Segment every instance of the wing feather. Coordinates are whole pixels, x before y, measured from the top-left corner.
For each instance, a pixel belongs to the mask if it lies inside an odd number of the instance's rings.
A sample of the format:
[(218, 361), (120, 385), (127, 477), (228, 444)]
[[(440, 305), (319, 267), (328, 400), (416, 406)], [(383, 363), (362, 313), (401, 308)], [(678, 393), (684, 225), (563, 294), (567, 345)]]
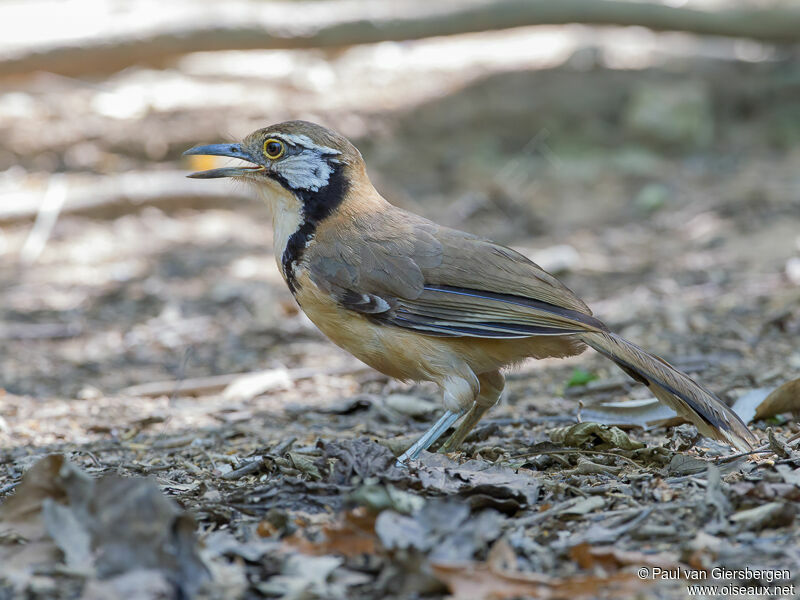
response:
[[(519, 338), (544, 335), (567, 335), (605, 328), (576, 296), (553, 277), (522, 255), (487, 240), (436, 225), (415, 215), (394, 209), (378, 215), (358, 216), (357, 227), (319, 229), (316, 242), (306, 253), (311, 278), (321, 288), (326, 290), (344, 307), (366, 315), (377, 322), (440, 336), (495, 338)], [(346, 234), (355, 230), (363, 233), (358, 239)]]

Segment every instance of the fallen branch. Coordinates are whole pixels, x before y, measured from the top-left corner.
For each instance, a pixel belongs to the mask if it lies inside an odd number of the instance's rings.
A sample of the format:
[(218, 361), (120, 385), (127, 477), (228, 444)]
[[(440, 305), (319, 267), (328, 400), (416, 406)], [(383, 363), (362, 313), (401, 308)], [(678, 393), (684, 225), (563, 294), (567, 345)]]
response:
[[(84, 175), (64, 175), (61, 182), (59, 204), (59, 213), (109, 213), (115, 216), (129, 212), (139, 206), (148, 204), (165, 205), (183, 205), (195, 207), (211, 204), (225, 204), (246, 199), (246, 196), (225, 181), (211, 182), (201, 186), (185, 177), (187, 171), (150, 171), (88, 177)], [(3, 200), (0, 204), (0, 224), (34, 219), (40, 215), (40, 206), (47, 203), (47, 188), (43, 186), (40, 192), (0, 190)], [(42, 231), (44, 241), (48, 232)]]
[[(594, 25), (640, 26), (659, 31), (682, 31), (696, 34), (746, 38), (775, 43), (790, 43), (800, 41), (800, 10), (786, 8), (758, 9), (745, 8), (711, 11), (674, 7), (658, 4), (612, 0), (513, 0), (433, 3), (420, 1), (405, 3), (400, 13), (395, 3), (370, 4), (369, 14), (364, 14), (363, 6), (331, 0), (311, 3), (281, 2), (248, 5), (247, 10), (230, 11), (223, 16), (213, 11), (198, 15), (194, 4), (188, 4), (184, 18), (172, 16), (172, 22), (158, 23), (158, 30), (124, 30), (122, 22), (109, 29), (123, 32), (68, 40), (43, 49), (36, 47), (5, 51), (5, 56), (0, 55), (0, 76), (20, 75), (36, 71), (47, 71), (69, 76), (115, 72), (134, 64), (160, 65), (182, 54), (203, 51), (269, 49), (329, 48), (514, 28), (523, 26), (580, 23)], [(31, 11), (38, 10), (35, 3), (31, 3)]]
[[(131, 386), (118, 391), (119, 396), (148, 397), (168, 396), (175, 394), (200, 396), (220, 392), (239, 379), (252, 376), (257, 373), (250, 372), (177, 380), (153, 382)], [(286, 370), (286, 374), (291, 381), (297, 381), (311, 378), (317, 375), (351, 375), (371, 370), (368, 366), (355, 364), (350, 366), (329, 368), (317, 368), (313, 367), (292, 369)]]

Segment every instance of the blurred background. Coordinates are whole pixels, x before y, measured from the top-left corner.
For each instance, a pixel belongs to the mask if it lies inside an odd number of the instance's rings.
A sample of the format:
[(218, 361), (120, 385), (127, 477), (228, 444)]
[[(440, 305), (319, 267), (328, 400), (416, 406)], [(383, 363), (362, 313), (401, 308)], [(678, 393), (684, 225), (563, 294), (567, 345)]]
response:
[[(0, 0), (0, 598), (166, 598), (190, 598), (477, 598), (562, 598), (639, 597), (686, 598), (685, 581), (651, 583), (631, 572), (638, 566), (788, 568), (797, 581), (800, 381), (800, 13), (797, 0), (314, 0)], [(393, 459), (440, 414), (441, 396), (431, 385), (401, 384), (369, 370), (326, 340), (297, 308), (275, 266), (269, 210), (244, 187), (225, 180), (189, 180), (186, 173), (227, 163), (180, 154), (193, 145), (241, 139), (256, 128), (289, 119), (309, 119), (338, 130), (360, 147), (375, 185), (391, 202), (447, 225), (490, 237), (524, 253), (561, 278), (613, 329), (691, 374), (731, 405), (769, 445), (775, 456), (729, 460), (730, 447), (699, 439), (607, 360), (592, 352), (565, 360), (528, 361), (509, 374), (503, 398), (467, 440), (459, 457), (424, 454), (425, 465), (396, 470)], [(201, 551), (218, 594), (192, 596), (208, 572), (194, 558)], [(607, 440), (598, 423), (625, 427)], [(628, 582), (624, 592), (601, 593), (605, 586)], [(175, 520), (178, 510), (162, 493), (193, 513)]]
[[(296, 2), (181, 0), (5, 0), (0, 3), (0, 383), (9, 419), (48, 399), (74, 401), (135, 395), (127, 386), (288, 366), (337, 368), (353, 360), (327, 344), (296, 308), (274, 266), (268, 210), (232, 182), (187, 180), (185, 173), (211, 165), (182, 159), (181, 152), (194, 144), (240, 139), (254, 129), (287, 119), (310, 119), (341, 131), (361, 149), (376, 187), (392, 202), (450, 226), (481, 234), (518, 248), (558, 275), (619, 332), (689, 368), (704, 371), (721, 392), (772, 382), (800, 369), (800, 50), (800, 20), (795, 3), (751, 0), (485, 2)], [(561, 386), (575, 363), (561, 363), (538, 384), (543, 395)], [(606, 368), (584, 356), (586, 368)]]

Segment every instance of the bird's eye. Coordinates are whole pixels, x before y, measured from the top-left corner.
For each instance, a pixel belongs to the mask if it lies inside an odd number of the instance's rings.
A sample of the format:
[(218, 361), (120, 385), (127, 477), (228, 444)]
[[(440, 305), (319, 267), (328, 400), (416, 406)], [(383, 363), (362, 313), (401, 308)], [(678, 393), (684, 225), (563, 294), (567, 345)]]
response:
[(285, 147), (284, 142), (271, 138), (266, 140), (264, 144), (264, 152), (266, 156), (270, 159), (274, 160), (280, 158), (285, 152)]

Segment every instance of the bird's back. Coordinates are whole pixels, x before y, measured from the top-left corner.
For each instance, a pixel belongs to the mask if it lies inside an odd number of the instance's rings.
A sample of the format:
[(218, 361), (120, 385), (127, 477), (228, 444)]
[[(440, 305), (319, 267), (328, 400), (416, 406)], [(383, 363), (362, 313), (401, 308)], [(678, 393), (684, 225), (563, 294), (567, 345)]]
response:
[(442, 226), (420, 216), (386, 203), (371, 210), (347, 211), (343, 205), (342, 216), (319, 226), (314, 243), (307, 250), (307, 266), (323, 285), (332, 281), (366, 293), (384, 294), (403, 299), (416, 299), (427, 286), (445, 286), (527, 298), (591, 316), (592, 312), (576, 295), (556, 278), (520, 253), (484, 238)]

